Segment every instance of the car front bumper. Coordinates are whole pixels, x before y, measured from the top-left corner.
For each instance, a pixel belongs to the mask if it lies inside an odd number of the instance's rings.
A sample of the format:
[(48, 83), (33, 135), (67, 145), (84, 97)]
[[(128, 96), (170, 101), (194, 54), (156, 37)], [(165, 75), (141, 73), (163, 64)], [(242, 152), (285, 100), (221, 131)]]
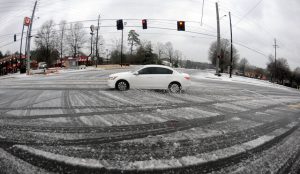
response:
[(115, 88), (115, 81), (113, 80), (107, 80), (107, 84), (109, 88)]

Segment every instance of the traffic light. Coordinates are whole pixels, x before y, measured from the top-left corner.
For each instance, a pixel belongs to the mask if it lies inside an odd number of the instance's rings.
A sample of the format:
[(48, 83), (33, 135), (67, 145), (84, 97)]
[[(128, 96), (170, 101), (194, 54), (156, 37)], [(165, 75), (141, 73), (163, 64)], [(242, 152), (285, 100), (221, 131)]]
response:
[(142, 25), (143, 29), (147, 29), (147, 20), (145, 19), (142, 20)]
[(185, 21), (177, 21), (177, 30), (180, 31), (185, 31)]
[(17, 40), (17, 37), (15, 33), (14, 35), (14, 42), (18, 41)]
[(117, 20), (117, 30), (123, 30), (124, 29), (123, 20), (121, 19), (119, 20)]

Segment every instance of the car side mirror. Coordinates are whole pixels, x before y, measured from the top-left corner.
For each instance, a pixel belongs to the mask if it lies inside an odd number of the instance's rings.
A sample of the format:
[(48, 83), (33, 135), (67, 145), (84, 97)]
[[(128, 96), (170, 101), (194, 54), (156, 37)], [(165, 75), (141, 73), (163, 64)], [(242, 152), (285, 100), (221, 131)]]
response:
[(139, 72), (134, 72), (133, 75), (139, 75)]

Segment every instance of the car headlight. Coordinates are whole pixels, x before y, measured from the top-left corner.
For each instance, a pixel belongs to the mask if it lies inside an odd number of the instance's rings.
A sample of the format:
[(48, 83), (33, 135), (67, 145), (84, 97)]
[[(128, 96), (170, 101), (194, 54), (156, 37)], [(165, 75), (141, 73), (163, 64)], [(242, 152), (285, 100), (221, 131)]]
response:
[(116, 76), (111, 76), (113, 77), (109, 77), (109, 80), (114, 80), (118, 77)]

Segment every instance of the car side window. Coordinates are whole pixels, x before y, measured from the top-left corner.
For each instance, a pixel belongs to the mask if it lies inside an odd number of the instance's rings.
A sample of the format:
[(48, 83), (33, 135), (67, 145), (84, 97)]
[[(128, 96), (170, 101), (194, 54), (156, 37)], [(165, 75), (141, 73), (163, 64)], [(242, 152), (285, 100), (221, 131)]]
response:
[(173, 74), (173, 71), (169, 69), (157, 67), (148, 67), (150, 68), (145, 68), (139, 71), (139, 74), (142, 74), (140, 75), (145, 74)]
[(137, 72), (140, 72), (138, 73), (142, 75), (145, 74), (153, 74), (151, 72), (151, 68), (146, 68), (142, 69)]
[(171, 70), (170, 69), (157, 67), (156, 69), (155, 67), (156, 71), (155, 69), (155, 74), (173, 74), (173, 71)]

